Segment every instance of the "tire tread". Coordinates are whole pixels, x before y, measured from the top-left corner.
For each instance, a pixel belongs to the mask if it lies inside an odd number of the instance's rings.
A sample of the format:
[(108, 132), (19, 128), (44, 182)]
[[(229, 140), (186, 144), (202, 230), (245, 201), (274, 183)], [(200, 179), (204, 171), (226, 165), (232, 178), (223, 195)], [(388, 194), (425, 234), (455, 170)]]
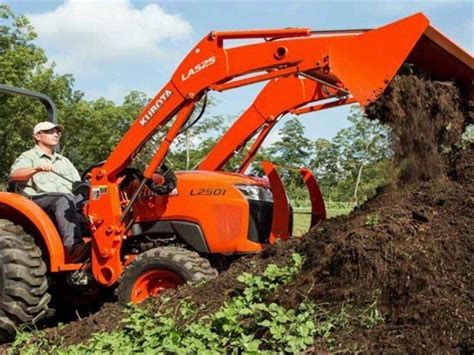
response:
[(0, 343), (11, 341), (14, 337), (18, 326), (23, 323), (31, 323), (40, 319), (42, 314), (47, 314), (49, 310), (48, 305), (51, 299), (48, 289), (47, 268), (40, 249), (34, 242), (33, 238), (24, 232), (22, 227), (4, 219), (0, 219), (0, 275), (2, 279), (0, 283)]

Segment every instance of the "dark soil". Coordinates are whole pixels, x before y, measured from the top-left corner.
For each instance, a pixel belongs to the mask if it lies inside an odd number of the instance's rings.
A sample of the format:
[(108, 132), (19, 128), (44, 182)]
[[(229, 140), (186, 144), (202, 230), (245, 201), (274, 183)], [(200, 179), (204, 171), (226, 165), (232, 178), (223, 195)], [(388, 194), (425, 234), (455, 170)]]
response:
[[(350, 327), (335, 330), (335, 350), (393, 353), (470, 353), (474, 351), (473, 264), (474, 234), (474, 145), (461, 150), (455, 147), (463, 128), (470, 119), (471, 113), (462, 113), (463, 105), (455, 87), (448, 83), (429, 82), (417, 76), (396, 77), (385, 95), (367, 111), (372, 118), (379, 118), (393, 127), (395, 160), (401, 165), (400, 181), (381, 189), (376, 196), (348, 215), (328, 220), (304, 236), (270, 248), (260, 255), (248, 256), (236, 262), (218, 278), (196, 288), (185, 286), (172, 293), (173, 302), (165, 306), (177, 306), (179, 300), (190, 300), (203, 306), (203, 314), (212, 312), (241, 287), (235, 278), (244, 271), (258, 273), (269, 263), (284, 264), (295, 250), (306, 256), (306, 262), (296, 279), (273, 296), (272, 300), (291, 308), (307, 297), (316, 303), (326, 303), (336, 308), (347, 303), (363, 307), (375, 301), (384, 318), (383, 323), (371, 329), (360, 327)], [(95, 332), (117, 330), (124, 315), (118, 305), (108, 304), (97, 314), (68, 324), (63, 327), (47, 329), (45, 334), (52, 340), (63, 338), (63, 345), (85, 341)], [(156, 313), (163, 305), (158, 298), (149, 302), (144, 306)], [(326, 343), (318, 339), (314, 352), (328, 352)]]
[[(286, 288), (297, 292), (281, 292), (287, 296), (280, 299), (291, 308), (307, 296), (317, 303), (341, 304), (347, 302), (362, 306), (375, 300), (385, 319), (384, 325), (370, 330), (361, 328), (340, 330), (335, 334), (338, 350), (354, 349), (372, 352), (419, 353), (473, 352), (474, 348), (473, 270), (474, 228), (474, 145), (459, 150), (460, 137), (466, 125), (472, 122), (472, 103), (465, 103), (454, 84), (427, 80), (420, 76), (408, 75), (396, 77), (382, 97), (367, 108), (369, 118), (378, 119), (391, 127), (395, 163), (400, 171), (399, 179), (390, 186), (380, 190), (376, 196), (348, 216), (332, 220), (305, 236), (299, 251), (308, 256), (308, 261), (295, 282)], [(320, 350), (325, 350), (325, 345), (321, 344)]]
[[(385, 319), (384, 325), (371, 330), (362, 329), (342, 330), (336, 334), (336, 341), (342, 349), (357, 349), (372, 352), (377, 351), (402, 353), (435, 352), (453, 352), (473, 350), (474, 342), (473, 280), (474, 222), (474, 190), (471, 177), (468, 181), (462, 178), (454, 181), (442, 176), (429, 182), (421, 182), (400, 190), (394, 187), (387, 188), (350, 215), (329, 221), (319, 228), (307, 234), (299, 250), (308, 256), (308, 261), (295, 282), (287, 287), (297, 292), (282, 292), (282, 301), (291, 308), (307, 296), (315, 302), (343, 303), (350, 302), (362, 307), (375, 300)], [(467, 151), (462, 152), (460, 161), (470, 161), (470, 177), (473, 173), (474, 156), (472, 147)]]
[(461, 135), (469, 121), (463, 111), (465, 104), (462, 99), (458, 88), (452, 83), (427, 80), (420, 76), (410, 75), (396, 76), (383, 95), (365, 109), (369, 119), (376, 119), (390, 126), (392, 133), (392, 145), (394, 153), (395, 163), (400, 169), (400, 183), (409, 183), (421, 180), (426, 181), (442, 173), (443, 161), (441, 152), (450, 150), (455, 143), (460, 141)]

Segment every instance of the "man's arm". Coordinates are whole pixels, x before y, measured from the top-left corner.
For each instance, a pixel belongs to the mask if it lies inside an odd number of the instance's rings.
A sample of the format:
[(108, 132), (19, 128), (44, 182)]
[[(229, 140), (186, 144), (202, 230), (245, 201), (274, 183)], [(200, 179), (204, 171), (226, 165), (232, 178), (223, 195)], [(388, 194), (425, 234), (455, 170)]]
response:
[(9, 180), (15, 182), (26, 182), (35, 174), (39, 172), (45, 172), (52, 171), (54, 167), (50, 164), (46, 163), (36, 167), (29, 167), (19, 168), (14, 170), (10, 173)]

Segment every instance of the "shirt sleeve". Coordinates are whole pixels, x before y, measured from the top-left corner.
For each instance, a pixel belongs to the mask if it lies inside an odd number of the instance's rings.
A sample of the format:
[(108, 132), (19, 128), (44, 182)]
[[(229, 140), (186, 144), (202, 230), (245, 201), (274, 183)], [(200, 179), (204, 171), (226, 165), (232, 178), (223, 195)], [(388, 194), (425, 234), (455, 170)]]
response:
[(32, 168), (34, 167), (34, 163), (30, 156), (25, 152), (18, 157), (13, 164), (10, 169), (10, 174), (11, 174), (15, 171), (22, 168)]

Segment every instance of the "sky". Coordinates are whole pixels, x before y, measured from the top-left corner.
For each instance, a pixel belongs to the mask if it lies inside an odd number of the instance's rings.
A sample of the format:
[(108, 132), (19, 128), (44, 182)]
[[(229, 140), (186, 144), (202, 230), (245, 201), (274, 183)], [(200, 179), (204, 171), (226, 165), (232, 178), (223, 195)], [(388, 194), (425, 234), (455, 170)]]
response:
[[(209, 1), (61, 0), (0, 0), (10, 6), (16, 14), (25, 14), (30, 20), (38, 34), (37, 44), (45, 50), (48, 58), (56, 63), (57, 73), (72, 73), (76, 81), (75, 88), (84, 92), (87, 99), (107, 98), (120, 104), (124, 96), (133, 90), (143, 91), (152, 97), (167, 83), (177, 66), (192, 47), (204, 36), (214, 30), (225, 30), (300, 27), (308, 27), (315, 30), (334, 29), (367, 28), (378, 27), (417, 12), (423, 12), (435, 27), (472, 54), (474, 25), (473, 1), (263, 1)], [(339, 129), (347, 126), (348, 106), (300, 116), (307, 138), (332, 138)], [(218, 104), (210, 109), (210, 114), (238, 115), (249, 106), (263, 85), (258, 84), (213, 95)], [(273, 130), (267, 140), (268, 144), (278, 139), (278, 132), (283, 120)]]

